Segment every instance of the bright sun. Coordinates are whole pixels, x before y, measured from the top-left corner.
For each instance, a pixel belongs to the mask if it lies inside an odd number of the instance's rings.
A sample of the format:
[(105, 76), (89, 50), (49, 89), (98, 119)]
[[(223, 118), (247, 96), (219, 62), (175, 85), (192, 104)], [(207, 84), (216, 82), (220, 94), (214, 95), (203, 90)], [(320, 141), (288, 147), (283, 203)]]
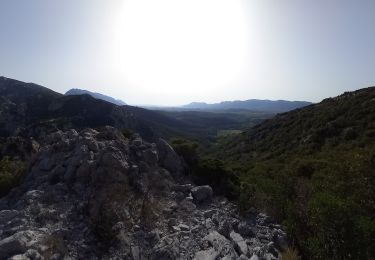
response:
[(116, 34), (114, 52), (116, 53), (117, 65), (125, 78), (141, 90), (152, 89), (157, 93), (174, 93), (183, 94), (204, 92), (201, 94), (206, 94), (221, 86), (226, 86), (235, 80), (241, 72), (245, 60), (246, 30), (246, 25), (241, 2), (234, 0), (129, 0), (124, 3), (123, 9), (119, 13), (115, 28)]

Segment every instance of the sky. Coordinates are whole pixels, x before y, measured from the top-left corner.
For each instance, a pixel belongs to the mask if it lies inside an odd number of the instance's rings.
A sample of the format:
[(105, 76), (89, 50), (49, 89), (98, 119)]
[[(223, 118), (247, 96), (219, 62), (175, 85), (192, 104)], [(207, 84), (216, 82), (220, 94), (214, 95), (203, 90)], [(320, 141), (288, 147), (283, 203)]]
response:
[(72, 88), (79, 88), (102, 93), (121, 99), (129, 104), (174, 106), (199, 101), (211, 103), (225, 100), (268, 99), (303, 100), (317, 102), (327, 97), (335, 96), (347, 91), (375, 85), (375, 0), (168, 0), (0, 0), (0, 75), (28, 82), (33, 82), (62, 93)]

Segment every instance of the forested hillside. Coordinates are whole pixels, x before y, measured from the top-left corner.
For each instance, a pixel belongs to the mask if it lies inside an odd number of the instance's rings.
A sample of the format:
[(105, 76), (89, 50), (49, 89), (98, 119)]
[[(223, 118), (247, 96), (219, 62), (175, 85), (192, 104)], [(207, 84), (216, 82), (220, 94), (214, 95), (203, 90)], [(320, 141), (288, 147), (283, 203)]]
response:
[(223, 167), (238, 180), (234, 183), (228, 183), (229, 187), (235, 187), (241, 207), (245, 209), (253, 206), (265, 209), (277, 219), (283, 223), (304, 255), (314, 259), (373, 259), (375, 255), (375, 105), (375, 87), (342, 94), (338, 97), (325, 99), (321, 103), (278, 115), (233, 138), (228, 138), (215, 146), (209, 153), (209, 157), (220, 158), (223, 162)]

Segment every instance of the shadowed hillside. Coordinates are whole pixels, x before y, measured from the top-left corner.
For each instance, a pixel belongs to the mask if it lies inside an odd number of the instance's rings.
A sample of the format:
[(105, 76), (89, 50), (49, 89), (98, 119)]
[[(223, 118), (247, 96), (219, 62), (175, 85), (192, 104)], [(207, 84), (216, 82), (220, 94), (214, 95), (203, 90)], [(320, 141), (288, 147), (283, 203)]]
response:
[(127, 106), (118, 106), (105, 101), (96, 99), (88, 95), (77, 95), (65, 96), (38, 85), (30, 83), (26, 83), (15, 80), (2, 77), (0, 80), (0, 98), (1, 123), (0, 127), (2, 136), (6, 136), (24, 132), (41, 130), (46, 125), (53, 130), (53, 126), (62, 129), (67, 129), (71, 127), (76, 127), (80, 128), (89, 127), (97, 127), (108, 125), (141, 133), (147, 139), (152, 139), (161, 136), (166, 136), (180, 134), (177, 129), (183, 129), (187, 127), (183, 122), (179, 121), (155, 111), (150, 111), (142, 108)]

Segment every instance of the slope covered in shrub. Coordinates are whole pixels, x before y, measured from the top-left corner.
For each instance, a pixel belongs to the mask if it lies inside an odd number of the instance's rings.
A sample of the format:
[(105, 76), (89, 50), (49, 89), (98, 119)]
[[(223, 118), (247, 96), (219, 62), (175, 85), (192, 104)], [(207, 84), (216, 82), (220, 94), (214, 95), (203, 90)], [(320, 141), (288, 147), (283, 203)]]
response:
[(289, 233), (306, 258), (317, 259), (372, 259), (375, 255), (375, 101), (375, 87), (342, 94), (335, 98), (326, 99), (320, 103), (279, 115), (258, 125), (249, 131), (218, 144), (210, 153), (224, 161), (225, 168), (229, 168), (239, 176), (240, 181), (236, 188), (239, 193), (238, 199), (243, 209), (253, 206), (265, 209), (276, 218), (283, 222)]

